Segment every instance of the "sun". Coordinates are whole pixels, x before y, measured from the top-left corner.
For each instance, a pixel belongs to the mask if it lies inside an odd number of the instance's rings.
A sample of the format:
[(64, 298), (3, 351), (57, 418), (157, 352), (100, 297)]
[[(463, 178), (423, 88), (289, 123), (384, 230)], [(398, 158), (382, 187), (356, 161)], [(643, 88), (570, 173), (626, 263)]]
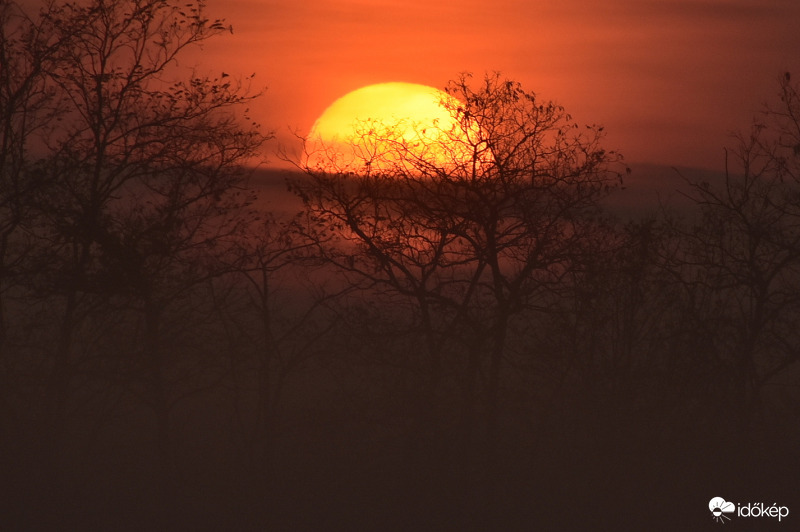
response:
[(405, 171), (426, 166), (446, 166), (456, 164), (471, 154), (469, 128), (464, 126), (459, 116), (459, 103), (457, 99), (438, 89), (425, 85), (400, 82), (391, 82), (366, 86), (348, 93), (329, 106), (315, 122), (306, 140), (304, 166), (315, 169), (356, 172), (384, 171), (401, 168)]

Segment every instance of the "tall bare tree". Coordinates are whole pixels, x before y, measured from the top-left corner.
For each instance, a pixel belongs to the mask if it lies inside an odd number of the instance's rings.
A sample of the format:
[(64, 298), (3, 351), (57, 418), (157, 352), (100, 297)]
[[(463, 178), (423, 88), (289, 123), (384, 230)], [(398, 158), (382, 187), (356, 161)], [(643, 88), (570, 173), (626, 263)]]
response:
[(175, 60), (190, 47), (229, 30), (221, 21), (206, 18), (203, 2), (182, 5), (166, 0), (94, 0), (84, 4), (58, 4), (44, 17), (54, 41), (69, 39), (70, 45), (59, 48), (47, 70), (48, 88), (66, 101), (63, 117), (49, 137), (47, 164), (42, 169), (47, 185), (40, 188), (37, 205), (45, 221), (37, 230), (47, 271), (42, 284), (61, 300), (59, 332), (49, 371), (48, 402), (55, 432), (62, 425), (78, 360), (75, 340), (87, 318), (111, 302), (138, 311), (142, 325), (140, 355), (121, 364), (130, 368), (156, 416), (156, 446), (162, 470), (170, 469), (169, 413), (175, 399), (170, 390), (170, 351), (164, 349), (164, 316), (172, 305), (190, 296), (195, 287), (228, 268), (221, 258), (243, 230), (249, 195), (243, 186), (247, 175), (245, 164), (254, 158), (264, 137), (241, 110), (254, 97), (249, 88), (250, 79), (237, 80), (225, 74), (214, 78), (182, 73)]
[(255, 397), (252, 417), (242, 420), (252, 467), (268, 476), (273, 465), (273, 445), (279, 430), (282, 397), (291, 374), (307, 363), (318, 351), (318, 347), (339, 321), (329, 306), (351, 288), (345, 287), (330, 288), (325, 286), (326, 273), (318, 273), (320, 262), (313, 252), (316, 243), (306, 238), (297, 220), (293, 218), (278, 218), (270, 213), (263, 213), (251, 225), (244, 238), (240, 239), (235, 252), (230, 254), (231, 268), (235, 273), (237, 293), (244, 294), (247, 310), (244, 314), (253, 318), (254, 322), (231, 316), (230, 320), (238, 332), (237, 336), (248, 335), (253, 362), (246, 365), (241, 375), (233, 375), (254, 384)]
[(46, 10), (37, 18), (30, 18), (15, 2), (1, 2), (0, 7), (0, 360), (3, 367), (7, 361), (3, 356), (9, 331), (7, 296), (20, 279), (26, 258), (30, 255), (31, 246), (25, 234), (34, 225), (33, 206), (34, 193), (42, 184), (42, 174), (34, 170), (36, 159), (42, 155), (43, 137), (60, 113), (60, 96), (47, 85), (46, 73), (53, 67), (56, 53), (68, 42), (69, 36), (56, 36), (48, 19), (50, 13)]
[(777, 379), (781, 379), (786, 370), (797, 363), (800, 342), (795, 325), (800, 314), (800, 292), (797, 287), (800, 276), (800, 99), (797, 85), (787, 73), (779, 82), (780, 105), (767, 107), (748, 132), (737, 136), (734, 148), (726, 152), (726, 172), (722, 183), (691, 182), (691, 197), (699, 208), (701, 216), (698, 223), (684, 233), (687, 245), (681, 268), (683, 284), (694, 302), (702, 306), (697, 309), (706, 328), (705, 335), (710, 339), (718, 373), (730, 385), (725, 394), (736, 406), (736, 421), (744, 434), (751, 434), (751, 423), (761, 409), (764, 389)]
[[(602, 127), (579, 128), (561, 106), (543, 101), (517, 83), (492, 74), (476, 82), (466, 75), (450, 83), (441, 105), (449, 111), (455, 125), (433, 124), (419, 127), (439, 129), (433, 135), (427, 130), (409, 134), (407, 122), (399, 125), (365, 122), (346, 157), (338, 157), (333, 146), (310, 155), (305, 170), (309, 178), (294, 185), (313, 220), (325, 235), (334, 235), (321, 244), (324, 256), (366, 285), (410, 302), (418, 316), (428, 360), (428, 388), (421, 409), (436, 411), (436, 392), (445, 373), (456, 374), (463, 393), (465, 426), (472, 427), (477, 412), (482, 412), (486, 457), (495, 455), (503, 367), (508, 358), (508, 338), (515, 319), (529, 319), (535, 311), (546, 310), (565, 283), (568, 271), (580, 266), (600, 216), (599, 202), (621, 179), (620, 155), (601, 148)], [(350, 162), (350, 155), (362, 156), (361, 164)]]

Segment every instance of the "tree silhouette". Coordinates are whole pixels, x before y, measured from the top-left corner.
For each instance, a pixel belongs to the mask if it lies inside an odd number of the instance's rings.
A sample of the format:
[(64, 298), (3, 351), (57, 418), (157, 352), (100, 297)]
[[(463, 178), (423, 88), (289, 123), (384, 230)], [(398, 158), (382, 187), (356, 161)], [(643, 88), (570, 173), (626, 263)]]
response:
[(338, 320), (330, 311), (330, 304), (352, 288), (346, 286), (328, 290), (323, 279), (315, 279), (320, 260), (313, 254), (314, 242), (306, 238), (296, 218), (280, 219), (266, 212), (252, 222), (245, 236), (238, 241), (236, 248), (228, 257), (234, 277), (234, 290), (243, 296), (247, 310), (231, 316), (232, 325), (237, 329), (237, 337), (247, 335), (253, 355), (251, 363), (245, 365), (240, 375), (233, 375), (247, 382), (254, 382), (254, 404), (252, 417), (245, 419), (243, 431), (248, 434), (251, 465), (269, 477), (273, 466), (274, 442), (279, 431), (282, 395), (292, 374), (318, 353), (317, 347), (329, 334)]
[(31, 241), (24, 234), (34, 226), (34, 194), (42, 184), (42, 175), (34, 170), (37, 154), (37, 138), (45, 133), (60, 114), (60, 96), (47, 86), (46, 73), (53, 66), (55, 52), (64, 45), (67, 37), (54, 35), (45, 11), (38, 20), (30, 19), (13, 2), (4, 2), (0, 7), (0, 374), (5, 392), (11, 385), (6, 379), (9, 361), (5, 356), (9, 335), (20, 332), (13, 324), (13, 311), (9, 313), (8, 300), (20, 296), (20, 286), (32, 249)]
[[(244, 229), (243, 209), (251, 199), (242, 186), (249, 170), (243, 165), (254, 158), (264, 137), (256, 127), (245, 126), (237, 111), (255, 96), (248, 91), (249, 80), (235, 81), (229, 76), (180, 78), (174, 61), (190, 47), (229, 30), (220, 20), (207, 20), (202, 3), (182, 6), (163, 0), (98, 0), (83, 4), (53, 4), (18, 42), (32, 59), (26, 71), (19, 51), (11, 74), (6, 73), (6, 92), (19, 85), (20, 101), (41, 113), (48, 129), (45, 161), (22, 181), (12, 156), (23, 153), (24, 144), (11, 147), (2, 179), (34, 188), (38, 223), (29, 230), (37, 242), (37, 269), (33, 285), (60, 305), (58, 332), (49, 365), (46, 392), (51, 432), (44, 440), (57, 448), (77, 370), (89, 371), (86, 343), (90, 338), (91, 321), (115, 308), (111, 315), (142, 324), (139, 351), (126, 360), (108, 362), (110, 381), (120, 380), (123, 368), (132, 379), (128, 389), (140, 388), (156, 417), (156, 447), (162, 471), (170, 468), (169, 412), (177, 397), (170, 389), (173, 352), (164, 348), (164, 318), (170, 309), (196, 295), (196, 287), (229, 269), (223, 258)], [(41, 125), (18, 114), (6, 119), (6, 138), (12, 140), (9, 131), (23, 140), (27, 132), (12, 129), (18, 123), (30, 128)], [(54, 120), (48, 101), (30, 101), (47, 97), (61, 103), (59, 121)], [(113, 353), (102, 353), (99, 360), (114, 360)]]
[[(446, 87), (451, 98), (441, 102), (453, 117), (456, 127), (409, 136), (405, 122), (398, 131), (389, 124), (364, 123), (342, 168), (335, 150), (318, 148), (304, 168), (308, 178), (294, 183), (318, 232), (321, 254), (362, 286), (408, 303), (416, 319), (427, 358), (427, 381), (418, 407), (420, 411), (415, 437), (423, 441), (436, 421), (443, 379), (455, 379), (462, 394), (459, 445), (470, 449), (476, 428), (481, 427), (480, 459), (492, 471), (497, 450), (503, 368), (512, 355), (509, 348), (512, 331), (549, 308), (567, 286), (568, 273), (582, 266), (601, 219), (600, 200), (621, 181), (620, 155), (601, 148), (602, 127), (579, 128), (559, 105), (541, 101), (517, 83), (491, 74), (475, 84), (466, 74)], [(352, 154), (363, 157), (360, 164), (349, 161)], [(426, 139), (436, 139), (431, 146), (418, 145)]]
[(748, 132), (736, 137), (737, 144), (727, 155), (725, 177), (723, 183), (691, 182), (691, 197), (700, 210), (701, 218), (685, 235), (687, 246), (683, 279), (686, 286), (703, 293), (693, 296), (705, 306), (706, 335), (713, 340), (713, 348), (719, 364), (718, 374), (728, 376), (730, 400), (737, 406), (737, 422), (744, 434), (751, 434), (753, 416), (762, 408), (762, 391), (797, 360), (798, 337), (795, 325), (800, 309), (800, 294), (796, 285), (800, 269), (800, 191), (800, 101), (797, 88), (787, 75), (780, 80), (780, 108), (768, 107)]

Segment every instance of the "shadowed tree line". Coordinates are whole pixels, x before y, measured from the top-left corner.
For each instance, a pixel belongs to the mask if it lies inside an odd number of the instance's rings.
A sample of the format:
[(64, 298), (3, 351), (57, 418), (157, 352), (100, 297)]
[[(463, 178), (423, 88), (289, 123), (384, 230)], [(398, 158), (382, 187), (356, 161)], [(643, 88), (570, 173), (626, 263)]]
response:
[(373, 124), (352, 144), (356, 163), (341, 167), (324, 153), (290, 179), (289, 188), (304, 204), (295, 217), (265, 211), (249, 169), (266, 137), (247, 116), (251, 80), (183, 72), (174, 61), (188, 48), (229, 31), (223, 21), (206, 19), (202, 4), (147, 0), (96, 0), (86, 3), (52, 3), (33, 16), (9, 1), (0, 3), (0, 461), (4, 478), (3, 519), (17, 529), (309, 529), (490, 530), (637, 527), (653, 518), (651, 499), (667, 500), (675, 512), (664, 521), (689, 529), (708, 519), (705, 500), (728, 488), (730, 496), (785, 499), (798, 465), (798, 323), (800, 304), (800, 102), (788, 74), (779, 83), (780, 96), (726, 152), (725, 171), (717, 182), (685, 181), (686, 205), (630, 220), (608, 206), (629, 172), (618, 153), (604, 148), (602, 126), (578, 126), (564, 109), (497, 75), (459, 77), (446, 87), (455, 127), (440, 132), (441, 145), (429, 153), (387, 124)]

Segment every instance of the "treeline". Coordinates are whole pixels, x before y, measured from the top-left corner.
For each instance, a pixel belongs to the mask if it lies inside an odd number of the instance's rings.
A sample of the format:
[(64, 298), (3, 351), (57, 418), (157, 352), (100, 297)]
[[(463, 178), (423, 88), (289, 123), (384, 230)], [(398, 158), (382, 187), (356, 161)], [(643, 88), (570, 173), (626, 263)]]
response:
[(145, 0), (97, 0), (83, 4), (50, 4), (36, 17), (7, 2), (0, 4), (0, 461), (3, 473), (3, 520), (14, 529), (342, 529), (449, 530), (635, 528), (653, 519), (653, 500), (668, 501), (673, 514), (660, 519), (690, 530), (713, 495), (785, 499), (797, 470), (800, 258), (800, 99), (788, 75), (779, 81), (780, 100), (728, 149), (724, 177), (713, 183), (686, 181), (684, 207), (656, 209), (646, 218), (626, 219), (607, 207), (628, 174), (620, 154), (602, 148), (602, 127), (579, 127), (564, 110), (498, 75), (451, 81), (449, 108), (460, 127), (441, 132), (441, 146), (429, 152), (380, 123), (381, 136), (353, 140), (351, 158), (319, 153), (288, 181), (304, 208), (295, 216), (266, 212), (248, 170), (267, 138), (246, 116), (246, 105), (257, 95), (233, 75), (183, 77), (175, 61), (189, 47), (228, 31), (224, 22), (206, 19), (202, 5)]

